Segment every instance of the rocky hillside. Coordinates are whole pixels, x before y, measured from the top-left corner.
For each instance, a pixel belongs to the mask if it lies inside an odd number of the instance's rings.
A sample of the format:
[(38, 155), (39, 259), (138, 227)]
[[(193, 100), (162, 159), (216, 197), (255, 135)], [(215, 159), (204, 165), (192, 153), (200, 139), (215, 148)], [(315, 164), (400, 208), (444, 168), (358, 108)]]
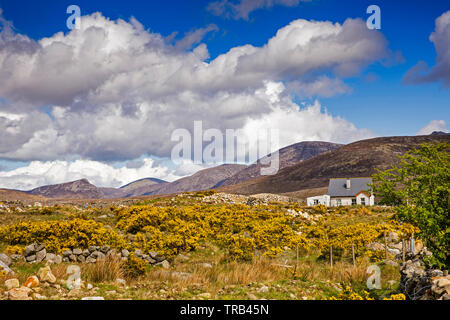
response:
[(398, 162), (397, 156), (402, 155), (412, 148), (424, 143), (443, 141), (450, 142), (450, 135), (429, 135), (427, 136), (385, 137), (359, 141), (349, 144), (337, 149), (317, 156), (313, 158), (288, 167), (281, 170), (275, 175), (255, 178), (233, 186), (222, 187), (218, 189), (226, 192), (244, 194), (273, 193), (284, 193), (293, 192), (306, 189), (326, 187), (330, 178), (359, 177), (371, 176), (374, 173), (376, 168), (383, 170)]
[(40, 187), (32, 190), (28, 192), (29, 194), (41, 196), (48, 198), (73, 199), (95, 199), (104, 197), (104, 193), (98, 188), (94, 185), (90, 183), (87, 179), (82, 179), (75, 181), (61, 184), (51, 185)]
[[(296, 164), (314, 157), (320, 154), (340, 148), (343, 145), (328, 142), (306, 141), (288, 146), (279, 150), (279, 168), (281, 169)], [(265, 157), (248, 167), (240, 171), (231, 177), (223, 181), (219, 186), (231, 186), (260, 176), (261, 168), (267, 166), (261, 164), (261, 161), (268, 157)]]
[(159, 189), (154, 192), (148, 194), (168, 194), (184, 192), (207, 190), (213, 188), (226, 179), (229, 178), (247, 167), (246, 165), (232, 164), (225, 164), (219, 166), (199, 171), (193, 175), (188, 177), (182, 178), (176, 181), (164, 185)]

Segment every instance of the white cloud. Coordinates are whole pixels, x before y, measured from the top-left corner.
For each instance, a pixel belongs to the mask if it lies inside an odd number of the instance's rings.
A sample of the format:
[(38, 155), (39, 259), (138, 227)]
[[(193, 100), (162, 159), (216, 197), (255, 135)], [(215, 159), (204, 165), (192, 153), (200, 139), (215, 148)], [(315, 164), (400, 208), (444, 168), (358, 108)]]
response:
[(448, 132), (449, 132), (449, 128), (444, 120), (432, 120), (424, 127), (420, 129), (417, 133), (417, 135), (428, 135), (435, 131)]
[[(87, 178), (90, 182), (99, 187), (119, 187), (133, 181), (146, 177), (160, 178), (169, 181), (173, 181), (183, 176), (177, 174), (182, 173), (191, 174), (192, 170), (184, 172), (175, 172), (175, 170), (162, 166), (157, 165), (152, 158), (141, 159), (141, 165), (133, 169), (126, 166), (118, 168), (101, 162), (85, 160), (67, 161), (49, 161), (45, 162), (35, 161), (26, 166), (15, 169), (10, 171), (0, 172), (0, 188), (6, 188), (24, 190), (30, 190), (37, 187), (45, 185), (63, 183), (80, 179)], [(196, 167), (197, 170), (202, 167)]]
[(311, 0), (239, 0), (235, 1), (225, 0), (221, 0), (219, 1), (211, 2), (207, 7), (208, 11), (217, 16), (223, 16), (227, 18), (239, 19), (248, 20), (250, 13), (256, 10), (264, 8), (270, 8), (276, 5), (291, 7), (298, 6), (300, 2), (307, 2)]
[(405, 74), (404, 79), (405, 83), (424, 83), (442, 81), (445, 87), (450, 87), (450, 11), (447, 11), (435, 20), (435, 30), (429, 37), (430, 41), (434, 44), (437, 55), (436, 60), (436, 64), (430, 69), (425, 62), (421, 61), (412, 68)]
[[(215, 30), (214, 26), (208, 26), (198, 33), (189, 34), (185, 43), (172, 45), (159, 34), (147, 31), (136, 19), (112, 21), (98, 13), (82, 17), (81, 29), (64, 34), (60, 33), (36, 41), (5, 29), (0, 34), (0, 96), (7, 102), (0, 105), (0, 130), (6, 133), (0, 142), (0, 159), (31, 161), (73, 160), (78, 158), (102, 161), (123, 161), (150, 155), (168, 157), (174, 144), (169, 137), (176, 127), (192, 130), (194, 120), (203, 120), (204, 128), (233, 129), (243, 128), (256, 121), (260, 125), (274, 125), (268, 121), (272, 116), (279, 129), (289, 128), (287, 136), (296, 128), (294, 137), (305, 140), (320, 138), (346, 142), (368, 136), (367, 130), (358, 130), (351, 123), (315, 108), (313, 113), (309, 108), (299, 110), (291, 94), (292, 88), (299, 94), (310, 96), (328, 96), (350, 92), (350, 88), (344, 82), (345, 77), (357, 74), (367, 65), (381, 60), (389, 54), (386, 40), (380, 32), (368, 30), (362, 19), (348, 19), (342, 24), (301, 20), (296, 20), (280, 30), (262, 47), (247, 45), (233, 48), (209, 62), (204, 61), (209, 55), (206, 45), (202, 43), (192, 50), (180, 50), (198, 42), (206, 32)], [(42, 105), (49, 106), (50, 112), (43, 112)], [(269, 87), (280, 88), (274, 94)]]

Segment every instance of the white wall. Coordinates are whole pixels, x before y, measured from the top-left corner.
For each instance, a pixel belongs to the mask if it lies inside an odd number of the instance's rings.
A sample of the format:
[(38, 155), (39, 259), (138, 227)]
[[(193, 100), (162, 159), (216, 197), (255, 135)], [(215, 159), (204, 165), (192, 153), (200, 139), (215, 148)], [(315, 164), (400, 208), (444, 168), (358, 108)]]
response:
[(322, 195), (320, 196), (308, 197), (307, 200), (307, 204), (308, 206), (312, 206), (316, 205), (314, 200), (318, 200), (318, 204), (322, 204), (326, 206), (330, 206), (330, 196), (328, 195)]

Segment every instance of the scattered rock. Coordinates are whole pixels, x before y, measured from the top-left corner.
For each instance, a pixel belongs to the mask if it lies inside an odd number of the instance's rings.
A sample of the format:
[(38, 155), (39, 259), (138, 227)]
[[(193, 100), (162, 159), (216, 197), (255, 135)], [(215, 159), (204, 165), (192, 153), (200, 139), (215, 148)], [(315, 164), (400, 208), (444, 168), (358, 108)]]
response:
[(41, 282), (56, 283), (56, 278), (53, 274), (49, 266), (45, 266), (38, 271), (38, 276)]
[(95, 297), (84, 297), (80, 300), (88, 300), (86, 301), (93, 300), (106, 300), (102, 297), (99, 296)]
[(29, 288), (25, 287), (21, 287), (19, 288), (14, 288), (8, 291), (8, 296), (9, 300), (32, 300), (32, 298), (28, 295), (33, 291)]
[(0, 271), (1, 271), (7, 274), (14, 275), (14, 273), (4, 262), (0, 261)]
[(45, 258), (47, 254), (46, 249), (44, 248), (42, 249), (36, 253), (36, 262), (42, 262)]
[(5, 286), (6, 286), (8, 291), (14, 288), (19, 288), (20, 286), (19, 280), (15, 278), (11, 279), (9, 279), (4, 282)]
[(116, 278), (116, 283), (123, 286), (126, 286), (126, 281), (124, 279), (118, 278), (117, 280)]
[(24, 286), (30, 288), (38, 287), (40, 283), (40, 282), (37, 276), (32, 276), (28, 278), (25, 283)]
[(24, 256), (27, 256), (35, 254), (36, 251), (35, 244), (31, 244), (27, 246), (26, 246), (24, 254), (26, 255)]
[(38, 293), (34, 293), (32, 296), (34, 300), (46, 300), (47, 298), (47, 297)]
[(81, 255), (83, 252), (81, 249), (77, 248), (78, 249), (74, 249), (72, 253), (75, 255)]
[(257, 291), (261, 293), (265, 293), (269, 291), (269, 288), (267, 286), (263, 285), (264, 286), (260, 287)]
[(0, 253), (0, 261), (4, 263), (5, 265), (9, 267), (11, 265), (12, 261), (12, 259), (7, 255), (3, 253)]
[(33, 262), (37, 261), (36, 260), (36, 255), (32, 254), (34, 255), (30, 255), (26, 257), (26, 261), (30, 263)]
[(162, 266), (164, 269), (168, 269), (170, 268), (170, 264), (167, 260), (163, 260), (165, 261), (162, 261)]

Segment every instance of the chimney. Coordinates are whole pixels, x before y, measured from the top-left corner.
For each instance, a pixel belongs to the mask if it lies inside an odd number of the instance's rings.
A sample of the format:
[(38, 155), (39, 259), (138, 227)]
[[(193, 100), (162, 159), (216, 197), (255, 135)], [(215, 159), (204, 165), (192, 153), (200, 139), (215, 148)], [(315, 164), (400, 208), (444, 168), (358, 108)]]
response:
[(351, 180), (349, 179), (347, 179), (346, 184), (346, 189), (350, 189), (351, 187)]

